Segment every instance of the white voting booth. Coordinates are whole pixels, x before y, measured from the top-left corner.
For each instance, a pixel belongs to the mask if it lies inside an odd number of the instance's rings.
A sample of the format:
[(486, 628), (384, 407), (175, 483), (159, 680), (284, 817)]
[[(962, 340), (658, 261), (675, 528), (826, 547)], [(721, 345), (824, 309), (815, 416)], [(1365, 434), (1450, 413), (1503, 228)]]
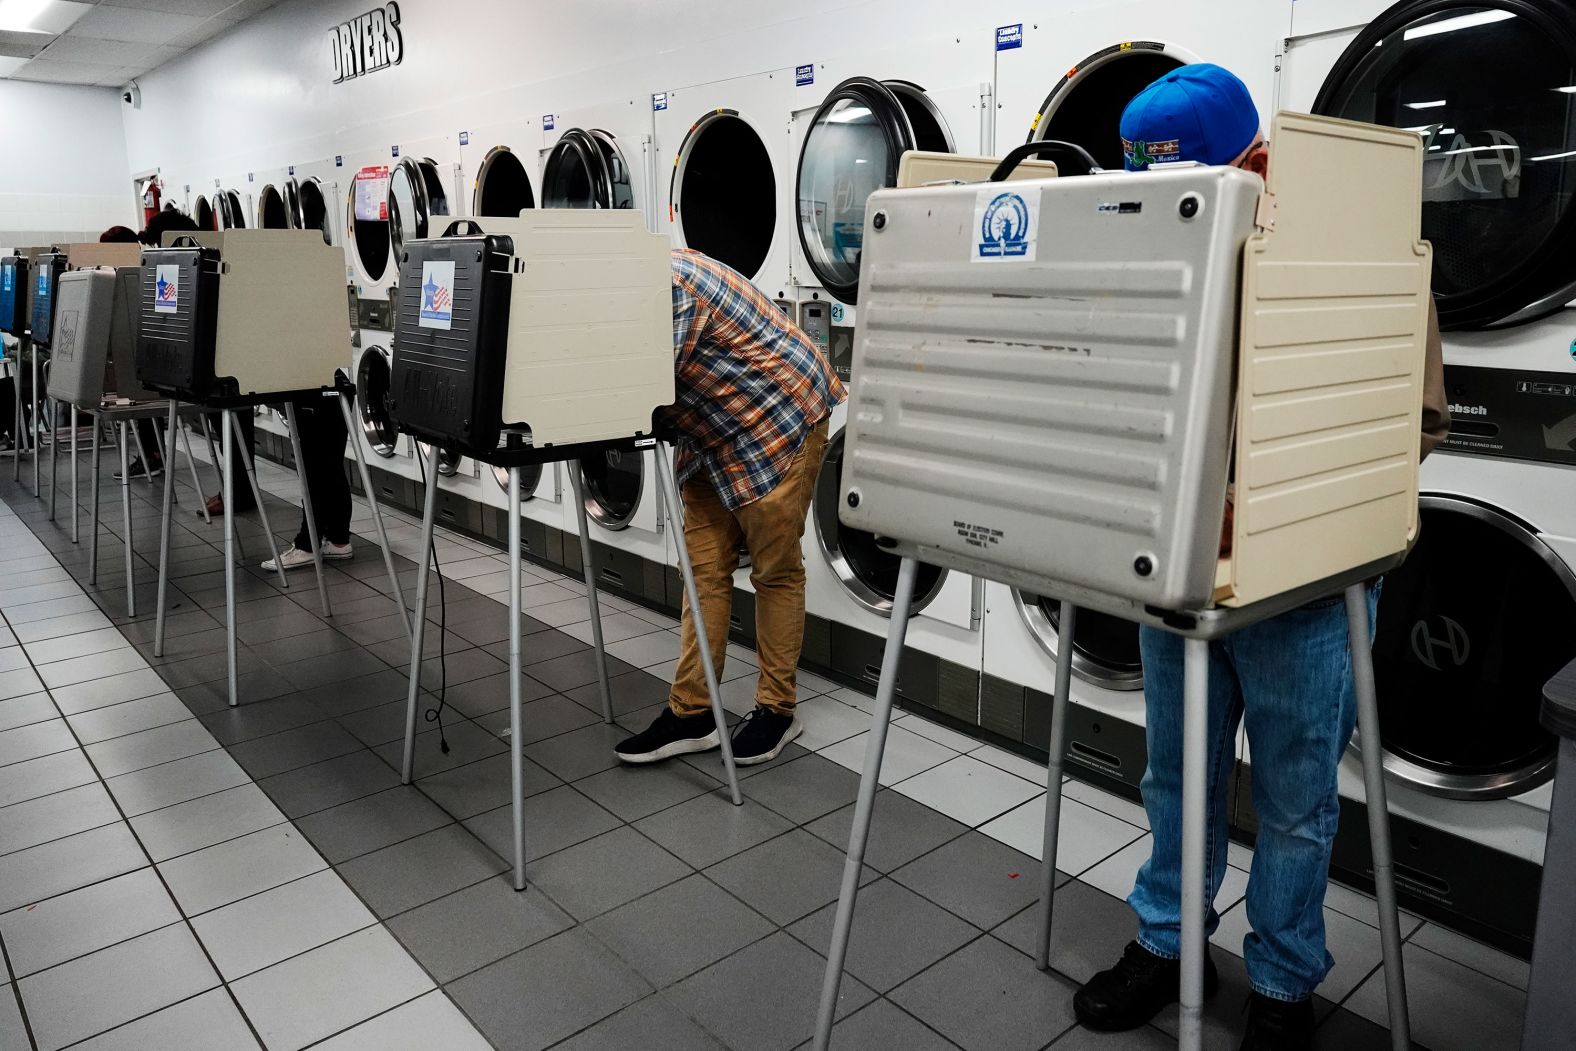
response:
[[(456, 222), (441, 237), (409, 242), (402, 247), (389, 406), (400, 429), (429, 444), (422, 536), (422, 550), (430, 548), (439, 482), (436, 459), (443, 447), (508, 471), (510, 687), (514, 887), (525, 889), (521, 702), (521, 468), (614, 448), (641, 453), (673, 438), (657, 432), (652, 416), (675, 401), (670, 248), (667, 236), (649, 233), (639, 212), (624, 210), (553, 209), (522, 212), (518, 219), (481, 218)], [(592, 551), (579, 472), (571, 472), (604, 719), (612, 721)], [(403, 764), (404, 782), (411, 781), (429, 577), (425, 569), (418, 576)], [(703, 618), (694, 618), (732, 802), (742, 802)], [(664, 501), (674, 522), (683, 520), (670, 459), (660, 454), (653, 456)], [(698, 594), (682, 530), (676, 530), (680, 566), (691, 608), (699, 610)]]
[[(816, 1047), (828, 1047), (917, 561), (949, 567), (1060, 599), (1062, 632), (1071, 633), (1079, 606), (1172, 631), (1185, 637), (1181, 1045), (1199, 1047), (1204, 953), (1205, 732), (1208, 640), (1345, 589), (1361, 734), (1378, 737), (1364, 582), (1399, 564), (1417, 530), (1421, 403), (1432, 248), (1419, 239), (1422, 143), (1415, 133), (1282, 112), (1273, 123), (1270, 183), (1237, 168), (1176, 165), (1141, 173), (1099, 173), (1001, 183), (1020, 155), (1059, 147), (1035, 143), (1013, 152), (990, 180), (919, 185), (877, 192), (868, 201), (841, 520), (882, 537), (903, 560), (823, 994)], [(1393, 1040), (1408, 1046), (1404, 985), (1379, 749), (1363, 750)], [(1051, 734), (1038, 963), (1047, 968), (1071, 647), (1060, 647)], [(1228, 548), (1221, 537), (1228, 492), (1234, 507)]]
[[(169, 433), (174, 434), (180, 402), (222, 414), (222, 469), (226, 555), (226, 608), (229, 704), (238, 705), (235, 580), (234, 478), (231, 470), (242, 435), (236, 413), (260, 404), (283, 403), (296, 464), (304, 462), (294, 402), (315, 396), (337, 400), (347, 428), (353, 432), (355, 388), (336, 382), (335, 371), (350, 344), (349, 320), (345, 310), (342, 257), (317, 231), (233, 229), (218, 233), (166, 234), (166, 245), (143, 251), (135, 329), (136, 380), (167, 398)], [(163, 652), (174, 473), (165, 474), (154, 653)], [(352, 442), (392, 588), (392, 598), (403, 620), (407, 612), (360, 444)], [(302, 497), (323, 613), (332, 616), (310, 490), (302, 476)], [(238, 455), (250, 483), (282, 586), (288, 584), (248, 449)]]

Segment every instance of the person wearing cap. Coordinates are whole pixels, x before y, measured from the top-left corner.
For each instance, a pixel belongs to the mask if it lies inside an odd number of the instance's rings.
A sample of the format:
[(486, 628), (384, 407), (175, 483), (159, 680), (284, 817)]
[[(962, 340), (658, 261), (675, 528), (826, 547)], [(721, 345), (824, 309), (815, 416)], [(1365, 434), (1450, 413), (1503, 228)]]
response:
[[(1310, 1047), (1315, 1022), (1311, 996), (1335, 963), (1326, 949), (1323, 907), (1332, 847), (1340, 816), (1336, 769), (1354, 728), (1355, 702), (1344, 600), (1338, 593), (1210, 643), (1206, 868), (1206, 900), (1213, 902), (1226, 872), (1228, 835), (1227, 792), (1237, 727), (1244, 720), (1254, 760), (1251, 792), (1260, 827), (1244, 904), (1251, 929), (1244, 939), (1243, 955), (1252, 988), (1243, 1051), (1301, 1051)], [(1097, 974), (1074, 995), (1075, 1014), (1087, 1028), (1114, 1031), (1140, 1027), (1180, 995), (1182, 706), (1184, 649), (1182, 637), (1145, 626), (1141, 631), (1148, 761), (1141, 789), (1152, 832), (1151, 856), (1140, 870), (1128, 902), (1138, 917), (1138, 936), (1112, 968)], [(1246, 85), (1219, 65), (1193, 64), (1167, 74), (1135, 97), (1123, 113), (1120, 130), (1127, 169), (1137, 171), (1168, 162), (1233, 165), (1266, 177), (1272, 154)], [(1449, 427), (1437, 318), (1431, 309), (1427, 343), (1421, 449), (1425, 457), (1446, 437)], [(1205, 996), (1218, 989), (1217, 971), (1206, 955)], [(1368, 589), (1371, 625), (1379, 591), (1377, 581)], [(1220, 918), (1211, 905), (1205, 929), (1213, 935)]]

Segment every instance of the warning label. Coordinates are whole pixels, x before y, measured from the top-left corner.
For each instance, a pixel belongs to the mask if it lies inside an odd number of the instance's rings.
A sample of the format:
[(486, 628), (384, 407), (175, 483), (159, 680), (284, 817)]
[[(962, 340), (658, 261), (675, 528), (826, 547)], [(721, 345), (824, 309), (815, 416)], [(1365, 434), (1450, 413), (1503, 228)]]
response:
[(968, 545), (980, 548), (984, 548), (998, 544), (1003, 536), (1003, 531), (985, 526), (955, 520), (953, 526), (957, 533)]

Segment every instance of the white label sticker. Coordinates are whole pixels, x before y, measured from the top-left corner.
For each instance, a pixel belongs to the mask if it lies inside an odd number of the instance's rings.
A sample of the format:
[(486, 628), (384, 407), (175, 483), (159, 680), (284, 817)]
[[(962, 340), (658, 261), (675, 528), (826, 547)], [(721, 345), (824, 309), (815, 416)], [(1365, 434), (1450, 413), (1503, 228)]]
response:
[(1040, 187), (1009, 189), (993, 187), (979, 191), (976, 201), (970, 261), (1031, 261), (1035, 260), (1040, 200)]
[(454, 280), (455, 265), (453, 261), (427, 261), (423, 263), (419, 325), (423, 327), (449, 330), (452, 324)]
[(179, 284), (180, 266), (173, 264), (157, 264), (156, 269), (156, 293), (154, 307), (155, 313), (177, 313), (179, 300)]

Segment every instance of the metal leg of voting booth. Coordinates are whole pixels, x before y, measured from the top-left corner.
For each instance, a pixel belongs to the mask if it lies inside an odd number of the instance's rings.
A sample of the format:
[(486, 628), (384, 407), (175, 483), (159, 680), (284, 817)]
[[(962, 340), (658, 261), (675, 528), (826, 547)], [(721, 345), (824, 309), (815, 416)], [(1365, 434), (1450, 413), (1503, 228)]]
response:
[[(166, 618), (169, 549), (173, 510), (175, 468), (172, 460), (166, 459), (165, 468), (163, 500), (161, 505), (159, 575), (157, 588), (154, 648), (154, 656), (162, 656)], [(167, 423), (172, 435), (177, 424), (178, 404), (175, 399), (169, 399)]]
[(60, 442), (58, 403), (53, 399), (45, 398), (45, 404), (49, 410), (49, 424), (51, 443), (50, 472), (51, 494), (49, 505), (49, 521), (53, 522), (56, 517), (58, 489), (58, 453)]
[(304, 463), (303, 449), (301, 444), (294, 403), (286, 401), (285, 413), (302, 496), (303, 509), (307, 527), (309, 540), (313, 548), (315, 574), (324, 618), (333, 617), (324, 574), (321, 538), (318, 530)]
[[(268, 516), (265, 499), (256, 475), (253, 459), (244, 439), (235, 410), (227, 410), (223, 413), (227, 429), (232, 432), (237, 454), (247, 477), (263, 527), (268, 546), (270, 558), (274, 563), (283, 589), (288, 587), (288, 579), (277, 546)], [(231, 456), (227, 452), (225, 460), (227, 474)], [(227, 497), (225, 511), (229, 512), (229, 501)]]
[(99, 491), (100, 475), (100, 437), (102, 422), (98, 414), (92, 414), (93, 430), (90, 453), (92, 460), (90, 479), (91, 488), (90, 505), (90, 584), (96, 584), (97, 580), (99, 533), (98, 527), (100, 495)]
[(206, 523), (211, 525), (212, 519), (207, 506), (207, 502), (203, 497), (203, 490), (192, 452), (189, 428), (180, 428), (180, 435), (192, 477), (194, 491), (196, 495), (200, 510)]
[(718, 680), (699, 600), (698, 591), (684, 529), (684, 518), (671, 459), (658, 446), (653, 452), (659, 483), (670, 521), (675, 523), (675, 544), (694, 626), (714, 717), (718, 731), (722, 757), (733, 804), (738, 807), (742, 802), (725, 710), (722, 705)]
[(71, 462), (71, 477), (72, 543), (80, 543), (80, 532), (79, 509), (80, 504), (78, 459), (79, 455), (79, 422), (77, 406), (73, 403), (70, 408), (70, 424), (71, 440), (70, 444)]
[[(1040, 919), (1036, 953), (1036, 966), (1041, 970), (1049, 970), (1049, 948), (1054, 906), (1054, 893), (1058, 848), (1064, 760), (1066, 748), (1066, 728), (1072, 665), (1073, 646), (1058, 645), (1048, 750), (1047, 783), (1042, 849)], [(1069, 602), (1061, 601), (1057, 629), (1060, 638), (1072, 639), (1078, 610)]]
[[(429, 556), (432, 544), (435, 521), (438, 483), (438, 445), (428, 445), (424, 509), (420, 541), (420, 557), (412, 624), (406, 724), (401, 772), (402, 784), (410, 784), (413, 776), (414, 748), (419, 697), (429, 580), (432, 569)], [(517, 548), (512, 557), (518, 557)]]
[(828, 1051), (837, 1005), (855, 907), (894, 700), (900, 658), (906, 636), (917, 567), (916, 560), (905, 556), (901, 561), (877, 689), (874, 718), (867, 744), (819, 1006), (814, 1051)]
[(583, 485), (578, 465), (570, 464), (569, 471), (573, 496), (578, 518), (578, 529), (587, 598), (590, 612), (596, 670), (605, 724), (613, 724), (613, 713), (607, 671), (593, 554), (589, 534), (588, 518), (583, 495)]
[(38, 349), (34, 347), (31, 356), (31, 390), (29, 419), (27, 423), (32, 451), (33, 485), (33, 494), (36, 499), (40, 494), (40, 467), (38, 451), (39, 431), (39, 407), (40, 401), (39, 388)]
[(1206, 907), (1205, 894), (1205, 850), (1207, 819), (1207, 792), (1208, 640), (1188, 638), (1184, 643), (1184, 676), (1182, 706), (1183, 737), (1180, 928), (1180, 967), (1179, 1046), (1187, 1051), (1197, 1051), (1201, 1046)]
[[(526, 885), (523, 798), (523, 742), (521, 682), (522, 655), (521, 650), (521, 489), (519, 467), (510, 467), (508, 471), (509, 615), (509, 674), (511, 799), (513, 884), (515, 891), (523, 891)], [(604, 704), (608, 703), (604, 682)]]
[(354, 395), (342, 392), (339, 401), (347, 432), (350, 437), (349, 443), (354, 450), (356, 463), (373, 521), (378, 543), (382, 552), (391, 587), (391, 593), (402, 621), (408, 642), (412, 632), (409, 612), (404, 602), (402, 589), (387, 537), (384, 521), (360, 443), (356, 437)]
[(133, 525), (131, 513), (128, 440), (127, 432), (131, 427), (126, 421), (118, 424), (118, 441), (121, 470), (121, 491), (126, 584), (127, 592), (127, 617), (135, 617), (135, 592), (133, 576)]

